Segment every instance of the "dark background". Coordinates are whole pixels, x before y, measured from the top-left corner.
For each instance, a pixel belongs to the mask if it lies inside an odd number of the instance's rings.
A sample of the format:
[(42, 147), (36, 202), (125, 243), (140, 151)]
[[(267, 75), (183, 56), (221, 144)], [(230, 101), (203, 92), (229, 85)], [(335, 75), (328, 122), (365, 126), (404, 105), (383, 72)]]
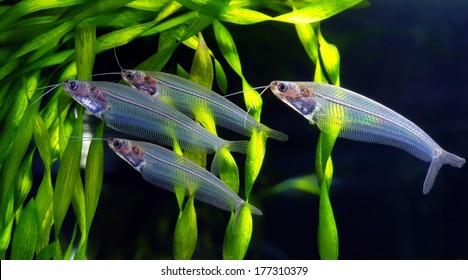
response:
[[(349, 10), (322, 22), (321, 27), (326, 39), (338, 47), (341, 58), (341, 86), (360, 93), (393, 109), (420, 126), (443, 148), (464, 158), (468, 158), (468, 65), (468, 2), (451, 0), (371, 1), (371, 7)], [(459, 169), (447, 166), (441, 169), (431, 192), (426, 196), (422, 194), (422, 186), (429, 165), (400, 150), (390, 147), (339, 139), (333, 152), (334, 164), (334, 178), (330, 194), (339, 233), (340, 259), (468, 259), (468, 173), (466, 165)], [(290, 140), (284, 143), (268, 140), (265, 162), (252, 193), (252, 203), (263, 211), (263, 217), (254, 217), (254, 232), (247, 259), (319, 259), (317, 247), (318, 197), (298, 191), (290, 191), (272, 196), (265, 194), (266, 190), (286, 179), (313, 173), (316, 147), (319, 130), (267, 91), (263, 97), (262, 123), (290, 135)], [(172, 259), (172, 236), (178, 212), (175, 196), (143, 181), (140, 175), (106, 148), (104, 188), (90, 236), (90, 258), (105, 259)], [(292, 25), (270, 22), (247, 26), (227, 25), (234, 37), (242, 62), (245, 76), (253, 86), (267, 85), (271, 80), (312, 80), (314, 68), (299, 41)], [(197, 201), (199, 239), (194, 258), (205, 259), (221, 258), (222, 241), (229, 214)], [(138, 40), (116, 50), (123, 67), (133, 68), (156, 51), (157, 41), (153, 38)], [(202, 32), (209, 47), (213, 49), (223, 64), (229, 79), (229, 92), (241, 90), (241, 82), (225, 62), (217, 49), (212, 29)], [(193, 51), (181, 46), (163, 71), (174, 73), (176, 62), (189, 70)], [(118, 70), (112, 51), (97, 55), (95, 73)], [(242, 98), (238, 96), (231, 99), (243, 108)], [(243, 165), (244, 156), (236, 156), (239, 166)], [(241, 136), (224, 134), (225, 138)], [(106, 137), (114, 134), (106, 131)]]

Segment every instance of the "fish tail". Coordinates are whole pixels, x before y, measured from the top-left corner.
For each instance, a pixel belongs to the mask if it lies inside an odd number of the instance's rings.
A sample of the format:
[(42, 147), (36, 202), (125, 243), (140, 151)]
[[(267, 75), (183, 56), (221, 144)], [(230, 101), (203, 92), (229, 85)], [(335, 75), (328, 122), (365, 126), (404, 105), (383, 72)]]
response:
[(231, 152), (235, 152), (239, 153), (246, 154), (248, 147), (248, 143), (250, 142), (243, 140), (239, 141), (227, 141), (225, 145), (223, 147), (227, 149), (227, 150)]
[(264, 125), (262, 125), (261, 130), (262, 131), (267, 135), (267, 137), (283, 142), (287, 141), (289, 136), (281, 132), (268, 127)]
[(262, 211), (261, 211), (257, 208), (251, 204), (250, 205), (247, 201), (244, 205), (249, 208), (252, 214), (259, 215), (259, 216), (263, 215)]
[(465, 164), (465, 159), (458, 156), (443, 150), (441, 154), (433, 159), (431, 163), (423, 185), (423, 193), (428, 194), (432, 187), (439, 170), (443, 165), (448, 164), (452, 166), (460, 168)]

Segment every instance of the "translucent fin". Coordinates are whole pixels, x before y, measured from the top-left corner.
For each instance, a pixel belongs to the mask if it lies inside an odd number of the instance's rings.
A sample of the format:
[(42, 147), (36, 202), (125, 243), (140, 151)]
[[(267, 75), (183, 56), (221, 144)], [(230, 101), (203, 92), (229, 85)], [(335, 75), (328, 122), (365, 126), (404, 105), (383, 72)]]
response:
[(432, 188), (434, 182), (440, 168), (445, 164), (449, 164), (452, 166), (460, 168), (465, 164), (465, 159), (464, 159), (446, 151), (442, 151), (442, 153), (437, 157), (433, 159), (431, 163), (423, 185), (423, 193), (428, 194)]
[(258, 209), (254, 206), (248, 203), (245, 204), (245, 205), (250, 208), (251, 212), (256, 215), (259, 215), (260, 216), (264, 214)]
[(231, 152), (235, 152), (244, 154), (247, 152), (248, 144), (250, 142), (243, 140), (239, 141), (227, 141), (226, 145), (224, 147), (228, 149)]
[(262, 125), (262, 129), (267, 136), (267, 137), (272, 138), (276, 140), (284, 142), (288, 140), (288, 135), (285, 134), (281, 132), (270, 128), (264, 125)]

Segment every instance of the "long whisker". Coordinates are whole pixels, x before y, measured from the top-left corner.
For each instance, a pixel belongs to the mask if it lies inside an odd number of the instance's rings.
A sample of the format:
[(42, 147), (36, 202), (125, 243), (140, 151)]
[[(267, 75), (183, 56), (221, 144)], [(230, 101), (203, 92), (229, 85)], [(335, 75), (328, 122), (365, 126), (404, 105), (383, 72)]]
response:
[(116, 47), (115, 46), (113, 50), (116, 61), (120, 69), (123, 70), (123, 67), (121, 65), (117, 55)]
[(118, 72), (109, 72), (107, 73), (103, 73), (93, 74), (92, 77), (100, 76), (109, 75), (119, 75), (122, 73)]
[(94, 140), (101, 141), (106, 141), (110, 138), (104, 138), (81, 136), (69, 136), (68, 138), (71, 142), (71, 140), (78, 141), (96, 141)]
[(255, 104), (260, 97), (261, 99), (261, 95), (269, 88), (269, 86), (265, 86), (263, 87), (264, 89), (259, 93), (261, 94), (257, 95), (254, 101), (249, 107), (246, 113), (246, 116), (244, 120), (244, 128), (246, 128), (246, 124), (247, 118), (249, 114), (249, 112)]
[(34, 105), (37, 102), (52, 91), (61, 85), (61, 83), (58, 83), (58, 84), (46, 86), (39, 88), (38, 88), (34, 90), (39, 90), (47, 88), (51, 88), (48, 90), (34, 101), (28, 106), (30, 106)]
[(237, 91), (239, 92), (235, 92), (228, 94), (222, 96), (224, 97), (228, 97), (242, 93), (244, 93), (244, 92), (253, 90), (262, 89), (269, 87), (269, 85), (264, 85), (266, 86), (262, 86), (246, 89), (248, 90)]

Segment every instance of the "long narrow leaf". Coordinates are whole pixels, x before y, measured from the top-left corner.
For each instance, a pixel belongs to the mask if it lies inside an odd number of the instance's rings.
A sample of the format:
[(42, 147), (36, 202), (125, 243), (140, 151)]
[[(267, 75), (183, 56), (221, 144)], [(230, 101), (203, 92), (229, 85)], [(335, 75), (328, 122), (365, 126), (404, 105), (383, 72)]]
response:
[(17, 179), (15, 193), (15, 210), (19, 208), (23, 203), (28, 195), (32, 187), (33, 183), (32, 163), (34, 152), (34, 148), (24, 159), (18, 171), (17, 175)]
[(191, 194), (188, 200), (181, 215), (178, 219), (175, 230), (174, 235), (174, 258), (180, 260), (186, 260), (191, 258), (195, 250), (196, 245), (198, 237), (196, 214), (194, 204), (194, 196)]
[(30, 260), (33, 258), (36, 246), (38, 230), (38, 222), (37, 217), (36, 206), (34, 201), (32, 198), (22, 213), (17, 225), (13, 238), (12, 245), (11, 255), (11, 259)]
[[(53, 206), (54, 204), (54, 217), (56, 238), (59, 235), (63, 221), (68, 210), (74, 191), (76, 184), (77, 177), (80, 176), (80, 171), (81, 145), (82, 145), (80, 141), (70, 141), (67, 146), (63, 154), (58, 171), (56, 180)], [(81, 137), (82, 133), (82, 110), (78, 110), (78, 118), (76, 121), (72, 136), (77, 137)]]
[(299, 9), (295, 10), (289, 13), (278, 16), (274, 18), (274, 20), (291, 23), (311, 23), (320, 21), (328, 18), (349, 8), (354, 6), (363, 0), (343, 0), (337, 1), (321, 0), (317, 0)]
[(84, 0), (50, 0), (46, 1), (40, 0), (25, 0), (20, 2), (8, 10), (0, 19), (0, 30), (5, 27), (12, 24), (19, 19), (24, 16), (38, 11), (43, 10), (61, 7), (67, 7), (79, 4), (85, 2)]
[(252, 217), (250, 209), (247, 205), (237, 211), (241, 211), (235, 215), (232, 215), (226, 230), (223, 246), (223, 259), (232, 260), (240, 260), (244, 259), (246, 253), (249, 246), (250, 241), (252, 233), (253, 224), (252, 223)]
[(91, 80), (91, 76), (95, 58), (96, 40), (96, 27), (91, 25), (79, 24), (76, 30), (75, 43), (76, 58), (77, 72), (77, 79), (82, 80)]
[[(104, 163), (104, 150), (102, 141), (96, 140), (98, 141), (93, 141), (90, 145), (87, 159), (86, 163), (85, 178), (85, 195), (86, 213), (87, 233), (89, 234), (90, 227), (96, 211), (98, 203), (102, 188)], [(102, 121), (97, 128), (94, 134), (94, 138), (102, 138), (103, 134), (104, 127), (104, 123)]]
[[(328, 180), (323, 180), (320, 191), (319, 219), (318, 236), (319, 252), (321, 259), (325, 259), (334, 260), (338, 259), (338, 235), (337, 228), (329, 196), (329, 187), (327, 184)], [(327, 164), (325, 173), (330, 175), (326, 176), (331, 179), (333, 168), (331, 159), (329, 159)]]
[[(80, 231), (80, 240), (75, 254), (74, 259), (81, 260), (85, 259), (86, 255), (87, 240), (88, 236), (86, 216), (85, 196), (83, 188), (83, 184), (81, 178), (82, 177), (77, 177), (76, 183), (75, 187), (73, 191), (74, 192), (72, 202), (73, 207), (76, 217), (77, 224)], [(74, 247), (74, 244), (71, 246)]]

